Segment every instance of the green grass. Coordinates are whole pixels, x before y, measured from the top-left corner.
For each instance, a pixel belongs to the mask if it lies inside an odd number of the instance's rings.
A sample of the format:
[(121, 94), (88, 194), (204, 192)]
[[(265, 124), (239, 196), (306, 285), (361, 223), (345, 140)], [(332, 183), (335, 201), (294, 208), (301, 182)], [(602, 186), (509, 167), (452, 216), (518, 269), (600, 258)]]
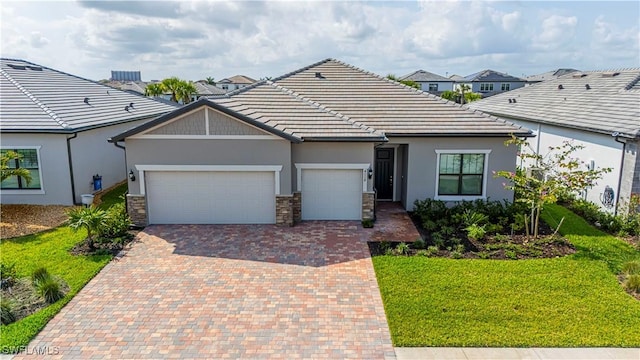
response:
[(505, 260), (458, 260), (439, 258), (379, 256), (373, 260), (385, 307), (394, 346), (472, 346), (517, 347), (640, 346), (640, 303), (625, 292), (617, 281), (616, 275), (622, 264), (629, 259), (640, 259), (640, 253), (624, 242), (594, 229), (568, 210), (558, 206), (549, 206), (544, 213), (545, 220), (551, 224), (565, 217), (562, 233), (577, 247), (577, 253), (563, 258), (509, 261)]
[(107, 209), (116, 203), (122, 202), (122, 196), (125, 195), (128, 189), (128, 185), (125, 181), (125, 183), (121, 184), (102, 196), (100, 205), (98, 207), (105, 210)]
[[(82, 287), (98, 273), (111, 259), (111, 255), (75, 256), (70, 254), (69, 250), (86, 238), (86, 231), (74, 232), (64, 225), (46, 232), (9, 239), (5, 239), (0, 242), (0, 252), (2, 261), (7, 263), (15, 262), (18, 277), (30, 277), (32, 272), (39, 267), (45, 267), (51, 275), (63, 278), (70, 287), (69, 293), (61, 300), (35, 313), (12, 324), (0, 326), (0, 349), (4, 352), (11, 352), (21, 346), (26, 346), (33, 337), (45, 326), (47, 322), (65, 306)], [(106, 208), (121, 200), (120, 196), (126, 191), (126, 183), (105, 194), (101, 207)]]

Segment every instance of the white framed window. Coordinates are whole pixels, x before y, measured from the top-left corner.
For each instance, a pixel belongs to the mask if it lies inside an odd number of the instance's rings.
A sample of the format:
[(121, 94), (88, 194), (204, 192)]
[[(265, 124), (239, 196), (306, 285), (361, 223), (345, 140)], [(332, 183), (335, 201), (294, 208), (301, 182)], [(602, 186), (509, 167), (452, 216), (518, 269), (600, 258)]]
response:
[(429, 86), (429, 91), (438, 91), (438, 84), (436, 83), (430, 83)]
[(493, 83), (481, 83), (480, 86), (480, 91), (482, 92), (486, 92), (493, 91), (494, 89)]
[(228, 90), (229, 88), (230, 87), (226, 84), (223, 84), (222, 87), (223, 90)]
[(509, 91), (510, 89), (510, 83), (502, 83), (501, 86), (501, 91)]
[(435, 199), (446, 201), (456, 201), (467, 200), (486, 199), (486, 191), (488, 160), (491, 150), (436, 150), (437, 158)]
[(28, 185), (24, 178), (19, 176), (11, 176), (1, 182), (0, 186), (2, 190), (15, 190), (19, 191), (28, 190), (43, 190), (41, 176), (39, 146), (37, 147), (3, 147), (0, 151), (3, 155), (10, 150), (22, 156), (18, 159), (11, 159), (7, 165), (11, 169), (23, 168), (29, 170), (31, 177), (31, 181)]

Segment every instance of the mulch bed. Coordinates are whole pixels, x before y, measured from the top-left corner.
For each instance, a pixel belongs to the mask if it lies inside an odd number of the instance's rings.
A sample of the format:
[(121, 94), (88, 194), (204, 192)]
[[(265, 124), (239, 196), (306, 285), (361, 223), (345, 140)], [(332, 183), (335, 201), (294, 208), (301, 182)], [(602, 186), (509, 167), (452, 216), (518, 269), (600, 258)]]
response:
[(67, 220), (66, 212), (74, 206), (48, 205), (24, 205), (2, 204), (0, 207), (0, 238), (4, 239), (27, 235), (36, 233), (51, 229), (61, 225)]
[[(15, 316), (17, 321), (38, 311), (50, 305), (42, 297), (38, 295), (29, 278), (22, 278), (16, 280), (14, 285), (8, 288), (1, 290), (1, 295), (3, 300), (8, 300), (11, 305), (12, 312)], [(65, 294), (69, 293), (70, 287), (60, 278), (54, 275), (54, 279), (60, 284), (60, 290)]]
[(94, 241), (93, 248), (89, 247), (88, 243), (86, 240), (79, 243), (70, 250), (71, 255), (86, 255), (107, 254), (116, 255), (134, 240), (139, 231), (131, 230), (128, 235), (123, 237), (116, 241), (109, 239), (102, 240), (98, 239)]

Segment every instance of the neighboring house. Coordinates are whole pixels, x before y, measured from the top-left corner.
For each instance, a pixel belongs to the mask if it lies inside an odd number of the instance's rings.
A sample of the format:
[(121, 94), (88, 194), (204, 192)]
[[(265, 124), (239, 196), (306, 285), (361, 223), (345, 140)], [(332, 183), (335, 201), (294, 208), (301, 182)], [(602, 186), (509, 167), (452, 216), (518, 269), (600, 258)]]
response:
[(141, 82), (141, 72), (139, 71), (115, 71), (111, 70), (111, 76), (110, 80), (112, 81), (127, 82), (131, 81), (136, 82)]
[(423, 70), (419, 70), (404, 76), (398, 80), (408, 80), (413, 81), (419, 84), (422, 91), (428, 92), (435, 95), (439, 95), (445, 91), (453, 91), (454, 80), (432, 73)]
[(579, 70), (568, 68), (560, 68), (558, 69), (539, 74), (535, 75), (528, 76), (524, 79), (527, 81), (526, 87), (527, 86), (544, 81), (558, 78), (558, 77), (566, 75), (575, 72), (579, 71)]
[[(640, 136), (640, 69), (610, 71), (576, 72), (531, 86), (469, 104), (470, 108), (480, 110), (533, 129), (537, 136), (529, 141), (534, 151), (544, 155), (550, 146), (560, 146), (563, 141), (571, 140), (586, 147), (575, 155), (586, 162), (586, 166), (612, 168), (594, 188), (586, 189), (581, 196), (612, 211), (617, 210), (620, 201), (640, 192), (640, 158), (638, 151)], [(607, 195), (613, 195), (610, 202)]]
[(479, 72), (469, 75), (460, 80), (456, 80), (456, 89), (459, 84), (464, 84), (469, 86), (472, 92), (482, 94), (483, 98), (495, 95), (496, 94), (524, 87), (526, 80), (516, 77), (491, 70), (484, 70)]
[(225, 78), (215, 83), (217, 87), (226, 91), (233, 91), (251, 85), (257, 81), (247, 76), (241, 75), (236, 75), (229, 78)]
[(129, 181), (128, 208), (135, 223), (274, 223), (291, 225), (298, 220), (356, 220), (373, 218), (376, 193), (378, 200), (401, 201), (405, 208), (411, 210), (415, 200), (429, 198), (453, 201), (480, 199), (512, 200), (514, 195), (490, 174), (497, 170), (515, 170), (517, 148), (503, 146), (509, 135), (530, 136), (531, 131), (484, 114), (468, 110), (456, 104), (332, 59), (328, 59), (271, 80), (265, 80), (218, 98), (202, 99), (114, 137), (109, 141), (126, 148), (127, 167), (136, 175), (135, 181)]
[(171, 106), (140, 96), (121, 91), (96, 82), (21, 60), (1, 58), (0, 63), (0, 130), (2, 151), (14, 150), (23, 156), (22, 160), (11, 165), (30, 169), (33, 181), (27, 185), (23, 178), (12, 177), (1, 183), (0, 196), (2, 204), (54, 204), (69, 205), (81, 202), (81, 194), (93, 193), (93, 175), (101, 176), (102, 188), (106, 188), (126, 178), (124, 151), (108, 143), (107, 139), (113, 135), (175, 109)]
[(214, 85), (208, 83), (204, 80), (200, 80), (193, 83), (193, 84), (196, 89), (196, 94), (191, 98), (193, 102), (201, 97), (223, 95), (227, 92)]

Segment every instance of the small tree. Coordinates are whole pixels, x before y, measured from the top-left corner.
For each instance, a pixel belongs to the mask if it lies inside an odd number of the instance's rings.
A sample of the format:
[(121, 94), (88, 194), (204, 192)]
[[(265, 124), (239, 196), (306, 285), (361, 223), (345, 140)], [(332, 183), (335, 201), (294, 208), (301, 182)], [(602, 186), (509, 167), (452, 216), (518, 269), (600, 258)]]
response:
[(146, 86), (145, 91), (145, 95), (148, 96), (159, 96), (163, 94), (164, 94), (165, 90), (162, 85), (161, 83), (151, 83)]
[(515, 200), (527, 204), (531, 209), (531, 228), (527, 230), (529, 236), (532, 230), (534, 237), (538, 237), (540, 214), (545, 205), (556, 203), (560, 194), (567, 193), (576, 193), (591, 187), (606, 173), (610, 172), (611, 168), (590, 169), (584, 162), (573, 156), (576, 151), (584, 148), (584, 146), (574, 144), (570, 141), (564, 141), (561, 146), (549, 146), (549, 152), (545, 155), (538, 154), (533, 151), (523, 151), (529, 144), (524, 140), (513, 137), (505, 142), (506, 145), (514, 144), (520, 147), (519, 156), (522, 161), (523, 166), (529, 166), (528, 170), (520, 166), (515, 172), (499, 171), (495, 175), (509, 180), (504, 185), (515, 192)]
[(22, 177), (26, 182), (28, 186), (32, 180), (30, 171), (28, 169), (17, 167), (10, 167), (11, 162), (19, 161), (22, 159), (22, 155), (19, 154), (14, 151), (10, 150), (9, 151), (3, 152), (0, 159), (1, 181), (3, 181), (13, 176), (17, 176)]
[(106, 211), (92, 206), (88, 207), (84, 207), (71, 209), (68, 213), (68, 226), (75, 231), (82, 229), (87, 229), (87, 241), (88, 245), (92, 250), (94, 247), (94, 234), (99, 234), (106, 225), (107, 221), (107, 215)]
[(420, 84), (412, 80), (401, 80), (397, 78), (394, 74), (388, 74), (386, 78), (400, 83), (413, 88), (420, 89)]
[(184, 105), (191, 101), (191, 96), (198, 92), (192, 82), (180, 79), (176, 77), (171, 77), (162, 80), (160, 83), (153, 83), (148, 85), (145, 89), (145, 96), (158, 96), (167, 93), (171, 95), (170, 100), (174, 102), (178, 102), (182, 101)]
[(211, 85), (215, 85), (215, 81), (214, 77), (207, 77), (206, 80), (207, 84)]

